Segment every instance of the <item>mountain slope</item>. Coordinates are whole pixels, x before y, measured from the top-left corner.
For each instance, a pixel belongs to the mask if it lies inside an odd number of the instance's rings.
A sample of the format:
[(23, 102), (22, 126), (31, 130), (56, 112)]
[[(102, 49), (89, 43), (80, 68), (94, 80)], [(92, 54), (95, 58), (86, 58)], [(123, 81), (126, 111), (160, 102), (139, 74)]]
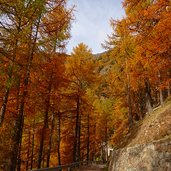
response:
[(135, 170), (148, 171), (171, 171), (171, 98), (162, 107), (158, 107), (155, 111), (146, 116), (142, 121), (134, 125), (130, 131), (129, 135), (124, 138), (127, 138), (123, 147), (117, 150), (114, 150), (110, 159), (109, 167), (108, 171), (126, 171), (131, 170), (131, 171)]
[(138, 125), (138, 129), (136, 133), (136, 136), (132, 138), (128, 144), (128, 146), (132, 146), (136, 144), (141, 144), (146, 143), (157, 140), (165, 138), (169, 136), (171, 136), (171, 98), (166, 101), (166, 103), (162, 107), (160, 106), (157, 108), (151, 113), (146, 115), (146, 116)]

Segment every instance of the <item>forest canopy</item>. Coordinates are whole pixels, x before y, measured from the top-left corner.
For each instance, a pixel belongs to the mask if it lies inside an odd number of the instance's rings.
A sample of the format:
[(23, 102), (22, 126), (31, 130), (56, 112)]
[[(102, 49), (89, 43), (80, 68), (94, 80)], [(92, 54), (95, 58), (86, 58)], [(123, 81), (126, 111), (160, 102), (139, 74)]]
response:
[(74, 19), (74, 7), (68, 8), (66, 0), (0, 0), (0, 91), (0, 170), (21, 171), (36, 168), (51, 167), (80, 161), (107, 160), (104, 148), (106, 149), (110, 143), (112, 147), (117, 148), (121, 146), (126, 136), (134, 124), (142, 119), (151, 112), (156, 107), (163, 104), (166, 98), (170, 96), (171, 90), (171, 2), (167, 0), (124, 0), (123, 5), (126, 14), (124, 18), (119, 20), (111, 20), (112, 33), (103, 45), (105, 53), (98, 55), (93, 55), (90, 47), (83, 43), (78, 44), (69, 56), (65, 51), (67, 43), (71, 37), (70, 32), (71, 24)]

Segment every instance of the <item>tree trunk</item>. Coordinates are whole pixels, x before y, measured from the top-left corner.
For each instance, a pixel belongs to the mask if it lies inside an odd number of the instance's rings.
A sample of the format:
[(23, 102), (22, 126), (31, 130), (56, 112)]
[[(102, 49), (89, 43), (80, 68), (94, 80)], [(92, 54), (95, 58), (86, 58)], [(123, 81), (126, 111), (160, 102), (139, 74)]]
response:
[(18, 36), (21, 31), (21, 18), (22, 20), (21, 16), (18, 24), (17, 33), (17, 34), (15, 42), (13, 47), (14, 47), (12, 58), (8, 72), (8, 76), (6, 84), (5, 93), (4, 98), (3, 96), (3, 101), (0, 113), (0, 125), (1, 127), (4, 119), (5, 114), (8, 101), (9, 94), (10, 90), (10, 86), (12, 85), (7, 85), (12, 81), (13, 71), (15, 66), (15, 62), (17, 53), (18, 45), (19, 39), (18, 41)]
[(44, 124), (41, 132), (40, 147), (39, 146), (38, 160), (37, 169), (41, 168), (42, 156), (43, 152), (44, 142), (46, 132), (46, 128), (49, 126), (47, 125), (48, 119), (48, 111), (45, 112), (44, 120)]
[(153, 111), (152, 104), (151, 90), (150, 83), (148, 79), (148, 77), (145, 81), (145, 85), (146, 99), (146, 104), (147, 112), (150, 113)]
[(160, 98), (160, 103), (162, 107), (164, 102), (163, 97), (163, 93), (162, 89), (159, 90)]
[(35, 125), (35, 118), (33, 122), (32, 135), (33, 133), (32, 138), (32, 144), (31, 157), (30, 169), (32, 170), (33, 166), (34, 156), (34, 139)]
[[(129, 126), (132, 126), (133, 122), (132, 109), (131, 95), (130, 84), (130, 75), (128, 65), (128, 61), (127, 56), (125, 60), (126, 74), (126, 80), (127, 78), (126, 87), (127, 96), (128, 106), (128, 111), (129, 109), (128, 114)], [(128, 53), (127, 55), (129, 55)]]
[(20, 171), (21, 165), (21, 148), (22, 142), (22, 138), (21, 138), (18, 151), (17, 164), (17, 171)]
[(58, 115), (58, 145), (57, 149), (58, 153), (58, 165), (61, 165), (61, 157), (60, 150), (61, 136), (61, 117), (59, 111), (57, 117)]
[(170, 97), (171, 95), (171, 91), (169, 87), (168, 89), (168, 97)]
[(50, 78), (49, 82), (47, 96), (48, 94), (46, 101), (45, 99), (46, 105), (45, 103), (46, 107), (44, 115), (44, 122), (43, 127), (41, 133), (40, 144), (38, 156), (38, 162), (37, 167), (38, 169), (41, 168), (42, 157), (44, 145), (44, 141), (46, 132), (46, 130), (48, 127), (48, 117), (50, 106), (50, 100), (51, 96), (50, 96), (52, 88), (52, 74), (53, 74), (52, 72)]
[(170, 97), (171, 93), (171, 89), (170, 82), (168, 84), (168, 97)]
[(13, 148), (11, 156), (11, 165), (10, 169), (11, 167), (10, 171), (15, 171), (17, 163), (17, 158), (20, 144), (22, 137), (22, 133), (24, 121), (24, 117), (22, 111), (24, 106), (22, 104), (19, 109), (20, 109), (19, 114), (16, 119), (15, 124), (13, 137), (12, 137), (14, 145), (13, 144)]
[(90, 153), (90, 116), (88, 112), (87, 121), (87, 163), (89, 161)]
[[(30, 46), (30, 48), (28, 54), (28, 59), (26, 69), (25, 77), (23, 84), (23, 90), (20, 95), (21, 96), (21, 100), (20, 102), (18, 115), (17, 117), (15, 126), (14, 131), (15, 132), (14, 135), (13, 140), (14, 144), (14, 148), (12, 154), (11, 163), (12, 161), (11, 170), (11, 171), (15, 171), (17, 161), (17, 157), (19, 145), (20, 142), (22, 137), (24, 121), (24, 109), (25, 101), (28, 91), (28, 87), (30, 76), (30, 72), (33, 58), (36, 45), (37, 38), (38, 34), (38, 30), (40, 22), (40, 17), (37, 22), (36, 29), (35, 37), (33, 43), (31, 37), (30, 36), (30, 40), (32, 43)], [(32, 28), (31, 26), (31, 30), (32, 32)]]
[(132, 109), (132, 105), (131, 98), (130, 87), (128, 83), (127, 88), (127, 95), (128, 103), (128, 107), (129, 111), (128, 112), (129, 126), (132, 126), (133, 122)]
[(105, 163), (107, 160), (107, 153), (108, 139), (108, 120), (106, 117), (105, 126), (105, 132), (104, 143), (105, 141), (104, 150), (104, 158), (103, 162)]
[(79, 117), (80, 113), (79, 110), (80, 112), (80, 107), (79, 96), (77, 96), (77, 107), (76, 111), (77, 109), (76, 115), (76, 119), (75, 134), (74, 144), (73, 151), (73, 162), (76, 162), (78, 159), (78, 144), (79, 130), (79, 124), (80, 120), (79, 122), (80, 118), (79, 120), (80, 116)]
[(26, 167), (26, 171), (28, 171), (29, 166), (30, 154), (30, 145), (31, 133), (29, 129), (29, 134), (28, 139), (29, 139), (28, 143), (27, 156)]
[(51, 152), (52, 145), (52, 141), (54, 126), (54, 114), (52, 113), (51, 123), (51, 127), (50, 136), (49, 145), (47, 155), (47, 160), (46, 167), (48, 168), (49, 167)]
[(144, 91), (143, 93), (141, 88), (139, 91), (138, 89), (138, 101), (139, 115), (141, 121), (143, 119), (144, 109), (144, 95), (143, 97), (144, 93)]
[[(78, 157), (77, 161), (80, 161), (81, 159), (81, 114), (79, 111), (80, 115), (79, 113), (79, 119), (78, 132), (78, 139), (77, 137), (78, 141), (78, 146), (77, 153)], [(80, 103), (78, 104), (80, 105)], [(80, 108), (80, 106), (78, 107)]]
[(93, 135), (94, 133), (93, 137), (94, 137), (92, 146), (91, 150), (92, 148), (92, 155), (91, 160), (94, 161), (95, 161), (96, 157), (95, 159), (96, 149), (96, 121), (95, 124), (93, 127)]
[[(1, 109), (0, 114), (0, 125), (1, 127), (5, 116), (6, 109), (8, 101), (8, 100), (10, 89), (11, 84), (10, 86), (9, 83), (12, 84), (10, 83), (12, 80), (13, 72), (15, 64), (16, 55), (18, 46), (18, 40), (16, 40), (14, 47), (13, 57), (11, 62), (10, 67), (8, 72), (8, 76), (6, 84), (5, 95), (4, 95)], [(20, 31), (20, 27), (18, 32), (19, 33)]]
[[(20, 171), (21, 163), (21, 152), (22, 140), (22, 136), (19, 143), (18, 155), (17, 160), (17, 171)], [(19, 81), (17, 87), (18, 87), (17, 96), (17, 100), (16, 111), (20, 110), (19, 109), (20, 101), (20, 82), (21, 84), (20, 80), (21, 81), (19, 77)]]
[[(162, 107), (164, 101), (163, 98), (163, 92), (161, 88), (159, 90), (160, 99), (160, 103)], [(159, 70), (158, 75), (159, 81), (159, 85), (163, 84), (162, 83), (161, 78), (161, 74)]]

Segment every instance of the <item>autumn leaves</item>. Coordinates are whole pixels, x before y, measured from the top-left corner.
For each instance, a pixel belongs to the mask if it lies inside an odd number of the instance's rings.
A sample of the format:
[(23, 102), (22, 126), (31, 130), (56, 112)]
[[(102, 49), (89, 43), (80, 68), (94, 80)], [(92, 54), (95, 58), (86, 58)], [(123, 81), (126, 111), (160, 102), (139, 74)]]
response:
[[(44, 79), (38, 74), (45, 69), (45, 62), (49, 61), (53, 63), (51, 58), (56, 55), (56, 51), (63, 48), (61, 44), (67, 39), (69, 38), (69, 34), (70, 22), (72, 14), (71, 13), (72, 9), (66, 9), (66, 3), (64, 0), (58, 1), (6, 1), (0, 1), (1, 19), (0, 23), (2, 40), (1, 38), (1, 77), (3, 81), (1, 83), (1, 111), (0, 115), (1, 133), (5, 135), (4, 137), (9, 137), (1, 140), (3, 147), (4, 143), (11, 147), (7, 151), (8, 156), (1, 160), (2, 164), (5, 163), (6, 170), (15, 170), (17, 165), (19, 171), (22, 161), (21, 155), (22, 141), (25, 129), (25, 126), (28, 121), (28, 117), (33, 123), (34, 117), (30, 118), (36, 114), (34, 113), (38, 108), (35, 104), (37, 99), (37, 95), (34, 103), (32, 97), (33, 98), (37, 89), (36, 82)], [(33, 158), (29, 158), (31, 154), (32, 157), (34, 152), (28, 155), (29, 161), (27, 161), (27, 167), (33, 164)], [(29, 132), (29, 137), (34, 136), (34, 135)], [(2, 151), (2, 159), (5, 152), (6, 151)], [(50, 17), (52, 20), (45, 20)], [(4, 132), (7, 128), (8, 132)], [(29, 140), (30, 143), (35, 144)], [(40, 93), (36, 94), (40, 96)], [(27, 129), (31, 129), (28, 126)], [(48, 40), (45, 38), (48, 37)]]
[[(83, 42), (75, 47), (71, 55), (64, 54), (67, 40), (70, 38), (70, 26), (72, 19), (72, 9), (66, 9), (66, 0), (50, 0), (46, 1), (40, 0), (10, 1), (0, 0), (0, 32), (1, 36), (0, 43), (0, 76), (1, 80), (0, 87), (0, 103), (1, 107), (0, 116), (0, 121), (1, 125), (0, 130), (0, 163), (4, 170), (26, 170), (34, 168), (49, 167), (73, 162), (83, 160), (94, 160), (99, 158), (101, 149), (103, 144), (107, 145), (109, 141), (116, 147), (120, 146), (133, 123), (143, 118), (146, 113), (151, 111), (154, 106), (162, 103), (170, 94), (170, 45), (171, 25), (170, 2), (165, 0), (150, 1), (124, 0), (124, 6), (126, 13), (125, 18), (119, 21), (111, 21), (113, 32), (104, 46), (107, 48), (107, 52), (97, 57), (93, 56), (91, 50)], [(106, 157), (101, 157), (105, 160)]]
[[(171, 28), (170, 21), (171, 19), (170, 2), (166, 0), (149, 1), (143, 0), (140, 1), (136, 0), (125, 0), (123, 3), (126, 13), (126, 17), (119, 21), (112, 20), (111, 23), (113, 30), (113, 34), (109, 38), (105, 46), (109, 51), (109, 60), (113, 65), (108, 73), (109, 77), (107, 83), (112, 87), (111, 91), (113, 95), (117, 97), (115, 104), (120, 100), (120, 111), (126, 107), (128, 111), (125, 111), (130, 125), (136, 120), (142, 119), (146, 113), (152, 112), (153, 108), (158, 105), (162, 105), (165, 99), (170, 96), (170, 49), (171, 45), (170, 42)], [(116, 136), (117, 132), (115, 133), (112, 141), (117, 142)], [(116, 110), (115, 113), (116, 114), (121, 112)], [(120, 124), (120, 126), (124, 127), (124, 124)], [(123, 128), (121, 132), (124, 132)]]

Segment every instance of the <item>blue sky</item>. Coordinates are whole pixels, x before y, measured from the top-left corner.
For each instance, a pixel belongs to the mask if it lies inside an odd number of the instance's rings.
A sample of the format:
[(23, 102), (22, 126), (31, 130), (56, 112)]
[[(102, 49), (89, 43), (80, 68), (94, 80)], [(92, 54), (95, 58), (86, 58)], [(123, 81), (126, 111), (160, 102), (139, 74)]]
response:
[(124, 15), (124, 10), (122, 6), (121, 0), (68, 0), (68, 5), (69, 7), (75, 4), (76, 6), (74, 14), (75, 14), (75, 21), (73, 21), (71, 31), (71, 36), (72, 36), (67, 46), (67, 52), (70, 53), (75, 46), (82, 42), (89, 46), (88, 47), (92, 49), (93, 53), (99, 53), (104, 51), (105, 50), (101, 47), (101, 43), (103, 43), (107, 38), (107, 34), (110, 34), (111, 32), (110, 22), (109, 22), (111, 18), (116, 19), (121, 19)]

